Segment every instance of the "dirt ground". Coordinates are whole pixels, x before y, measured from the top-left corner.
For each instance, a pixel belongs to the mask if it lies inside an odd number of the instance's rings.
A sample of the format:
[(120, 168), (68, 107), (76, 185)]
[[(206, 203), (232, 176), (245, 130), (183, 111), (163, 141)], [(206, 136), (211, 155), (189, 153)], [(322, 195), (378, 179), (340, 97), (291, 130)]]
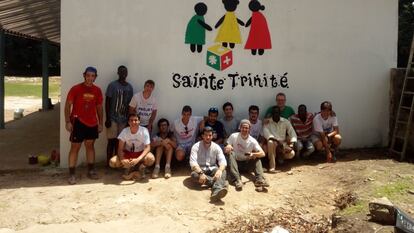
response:
[[(121, 171), (111, 170), (101, 167), (98, 170), (101, 179), (93, 181), (85, 177), (85, 168), (80, 168), (77, 173), (80, 179), (77, 185), (71, 186), (67, 185), (67, 171), (52, 166), (42, 167), (35, 165), (27, 165), (27, 151), (47, 153), (59, 147), (59, 105), (53, 111), (33, 113), (20, 120), (7, 123), (5, 130), (0, 130), (0, 233), (9, 232), (132, 232), (264, 232), (247, 226), (258, 219), (269, 227), (283, 224), (274, 219), (268, 221), (269, 214), (280, 213), (289, 217), (286, 211), (294, 212), (302, 218), (329, 226), (332, 214), (336, 213), (341, 216), (341, 222), (336, 229), (328, 228), (329, 232), (393, 232), (391, 227), (382, 226), (368, 221), (368, 202), (375, 197), (387, 196), (396, 204), (412, 216), (414, 215), (414, 196), (408, 192), (414, 189), (414, 164), (396, 162), (386, 157), (384, 150), (343, 151), (338, 163), (326, 164), (322, 159), (298, 160), (292, 161), (280, 168), (280, 174), (264, 174), (270, 184), (267, 193), (257, 193), (247, 173), (243, 178), (246, 184), (242, 192), (238, 192), (230, 185), (228, 195), (219, 203), (209, 203), (210, 190), (200, 190), (190, 182), (188, 169), (185, 165), (175, 169), (171, 179), (151, 179), (147, 182), (120, 182)], [(354, 195), (356, 200), (347, 207), (349, 201), (345, 201), (345, 210), (338, 210), (343, 197)], [(290, 229), (293, 232), (319, 232)]]

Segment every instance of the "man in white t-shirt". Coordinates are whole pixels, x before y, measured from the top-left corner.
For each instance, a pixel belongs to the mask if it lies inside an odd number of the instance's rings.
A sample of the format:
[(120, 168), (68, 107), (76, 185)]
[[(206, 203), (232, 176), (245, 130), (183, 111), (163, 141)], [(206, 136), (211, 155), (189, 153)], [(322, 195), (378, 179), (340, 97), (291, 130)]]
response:
[(177, 141), (177, 147), (175, 153), (176, 158), (179, 162), (183, 160), (187, 157), (188, 159), (190, 155), (191, 148), (195, 142), (198, 132), (198, 127), (199, 123), (203, 120), (203, 117), (197, 116), (192, 116), (192, 110), (190, 106), (187, 105), (182, 108), (182, 116), (174, 121), (173, 130), (175, 137)]
[(156, 117), (157, 111), (157, 102), (155, 98), (152, 94), (153, 90), (154, 90), (155, 84), (153, 80), (147, 80), (144, 85), (144, 90), (135, 94), (132, 98), (129, 104), (129, 113), (135, 113), (139, 115), (141, 121), (140, 125), (147, 128), (151, 134), (153, 123)]
[(312, 141), (316, 149), (316, 150), (320, 151), (324, 150), (326, 154), (327, 162), (333, 162), (336, 160), (335, 153), (341, 143), (342, 139), (339, 133), (339, 127), (337, 119), (335, 114), (332, 109), (332, 104), (328, 101), (324, 101), (321, 105), (321, 112), (314, 117), (313, 122), (313, 127), (314, 131), (312, 137)]
[(245, 119), (240, 122), (240, 132), (232, 133), (226, 142), (228, 143), (224, 149), (225, 154), (229, 154), (229, 163), (231, 176), (234, 180), (234, 184), (237, 190), (241, 192), (243, 185), (239, 171), (240, 170), (245, 170), (248, 172), (254, 171), (255, 175), (255, 181), (254, 183), (257, 188), (256, 191), (263, 191), (263, 187), (267, 187), (269, 186), (265, 179), (263, 174), (263, 170), (260, 158), (264, 157), (265, 153), (257, 141), (257, 140), (250, 136), (250, 130), (251, 124), (249, 120)]
[[(150, 151), (150, 137), (147, 129), (139, 125), (140, 123), (139, 116), (136, 114), (129, 114), (128, 121), (129, 127), (122, 130), (118, 137), (119, 142), (118, 147), (118, 155), (113, 156), (110, 160), (110, 166), (114, 168), (119, 168), (121, 167), (126, 169), (126, 173), (123, 177), (126, 179), (138, 178), (140, 175), (140, 178), (145, 178), (145, 167), (153, 166), (155, 159), (154, 155)], [(134, 170), (138, 167), (140, 174)]]

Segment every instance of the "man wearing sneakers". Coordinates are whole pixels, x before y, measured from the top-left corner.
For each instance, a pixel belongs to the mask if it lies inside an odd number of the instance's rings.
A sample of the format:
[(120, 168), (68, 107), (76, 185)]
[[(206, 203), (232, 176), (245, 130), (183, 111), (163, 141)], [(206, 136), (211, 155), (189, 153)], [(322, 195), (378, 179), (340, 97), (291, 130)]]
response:
[(76, 85), (71, 88), (67, 96), (64, 112), (65, 120), (65, 128), (70, 134), (71, 147), (69, 154), (69, 172), (70, 176), (67, 182), (72, 185), (76, 183), (75, 171), (79, 151), (83, 142), (85, 146), (88, 168), (87, 176), (91, 179), (97, 179), (99, 178), (94, 169), (95, 155), (94, 143), (103, 128), (103, 105), (102, 107), (103, 97), (101, 89), (93, 84), (97, 76), (97, 70), (93, 67), (87, 67), (83, 74), (84, 82)]
[(201, 185), (205, 185), (211, 188), (211, 201), (215, 202), (226, 196), (227, 192), (226, 172), (225, 170), (227, 163), (222, 150), (221, 150), (220, 146), (212, 141), (213, 135), (213, 129), (208, 126), (204, 128), (202, 136), (202, 140), (193, 145), (191, 149), (190, 164), (192, 171), (191, 175), (192, 179)]
[[(128, 180), (134, 178), (145, 178), (145, 168), (153, 165), (155, 159), (153, 154), (150, 151), (150, 137), (147, 129), (139, 125), (140, 123), (139, 116), (136, 114), (129, 114), (128, 121), (129, 127), (123, 129), (118, 138), (119, 142), (118, 147), (118, 155), (111, 158), (110, 163), (110, 167), (117, 168), (121, 167), (126, 169), (126, 173), (123, 177)], [(137, 167), (140, 173), (136, 172)]]
[(177, 145), (173, 132), (170, 131), (169, 125), (169, 121), (165, 118), (161, 118), (158, 123), (159, 132), (154, 136), (152, 141), (151, 146), (155, 152), (156, 157), (155, 166), (152, 174), (152, 178), (158, 178), (160, 169), (160, 162), (163, 155), (165, 154), (166, 158), (165, 171), (164, 177), (167, 179), (171, 177), (171, 161), (173, 153)]
[[(250, 130), (251, 124), (248, 119), (245, 119), (240, 122), (240, 132), (235, 133), (231, 134), (226, 143), (228, 143), (224, 149), (225, 153), (229, 155), (229, 163), (231, 176), (234, 180), (234, 184), (236, 188), (236, 190), (241, 191), (243, 186), (240, 175), (239, 170), (245, 170), (248, 172), (254, 171), (255, 175), (255, 180), (254, 185), (258, 188), (268, 187), (268, 184), (264, 178), (263, 174), (263, 170), (260, 158), (264, 157), (265, 153), (256, 140), (250, 134)], [(257, 191), (261, 191), (263, 189), (257, 189)]]

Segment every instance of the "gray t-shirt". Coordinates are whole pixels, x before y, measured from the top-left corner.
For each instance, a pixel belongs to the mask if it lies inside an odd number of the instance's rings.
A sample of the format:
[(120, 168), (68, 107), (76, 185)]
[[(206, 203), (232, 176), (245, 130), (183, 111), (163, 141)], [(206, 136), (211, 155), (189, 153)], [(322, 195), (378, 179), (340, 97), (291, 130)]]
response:
[(109, 111), (109, 118), (113, 121), (120, 123), (126, 123), (127, 121), (128, 111), (129, 107), (129, 103), (133, 95), (133, 87), (129, 83), (121, 84), (117, 79), (108, 85), (106, 92), (106, 96), (110, 98)]
[(225, 130), (225, 136), (226, 138), (230, 136), (232, 134), (238, 131), (239, 123), (240, 121), (234, 117), (233, 117), (231, 121), (226, 121), (225, 118), (220, 119), (220, 121), (223, 125)]

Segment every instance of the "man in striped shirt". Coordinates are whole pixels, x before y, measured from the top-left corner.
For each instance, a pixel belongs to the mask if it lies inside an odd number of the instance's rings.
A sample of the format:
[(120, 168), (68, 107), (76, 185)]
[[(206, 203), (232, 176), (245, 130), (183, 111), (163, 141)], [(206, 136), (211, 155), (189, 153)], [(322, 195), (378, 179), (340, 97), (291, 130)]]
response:
[(296, 152), (303, 157), (307, 157), (314, 152), (315, 149), (312, 142), (311, 137), (313, 130), (313, 119), (314, 117), (312, 113), (308, 112), (306, 106), (302, 103), (298, 108), (298, 114), (295, 114), (290, 117), (290, 121), (296, 132), (297, 136)]

